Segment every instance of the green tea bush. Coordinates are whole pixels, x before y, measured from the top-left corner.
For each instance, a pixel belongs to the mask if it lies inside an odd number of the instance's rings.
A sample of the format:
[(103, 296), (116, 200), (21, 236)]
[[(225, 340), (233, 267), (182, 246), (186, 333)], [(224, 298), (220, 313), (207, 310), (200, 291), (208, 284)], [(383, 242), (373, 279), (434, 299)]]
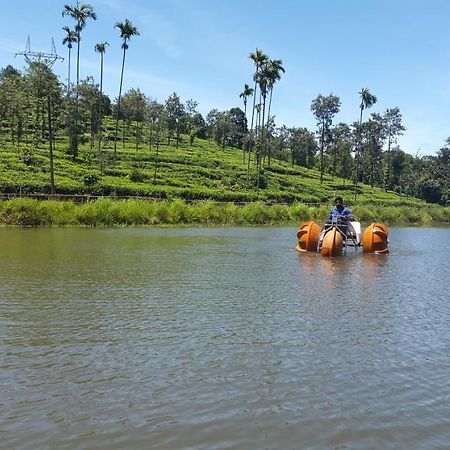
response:
[(133, 169), (129, 175), (130, 180), (133, 182), (142, 182), (146, 180), (147, 179), (147, 175), (141, 170), (137, 169)]
[(97, 174), (93, 173), (88, 173), (83, 177), (83, 181), (86, 187), (87, 186), (92, 186), (99, 182), (99, 177)]

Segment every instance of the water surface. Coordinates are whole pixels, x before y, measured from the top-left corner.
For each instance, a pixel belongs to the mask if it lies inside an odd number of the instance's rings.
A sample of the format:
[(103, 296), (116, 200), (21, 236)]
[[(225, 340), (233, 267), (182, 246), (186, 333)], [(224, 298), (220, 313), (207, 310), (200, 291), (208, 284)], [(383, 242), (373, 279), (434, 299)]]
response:
[(450, 229), (393, 228), (390, 235), (390, 255), (365, 255), (350, 248), (348, 257), (327, 259), (315, 254), (296, 254), (294, 228), (156, 229), (0, 229), (0, 448), (11, 449), (285, 449), (450, 449), (450, 260)]

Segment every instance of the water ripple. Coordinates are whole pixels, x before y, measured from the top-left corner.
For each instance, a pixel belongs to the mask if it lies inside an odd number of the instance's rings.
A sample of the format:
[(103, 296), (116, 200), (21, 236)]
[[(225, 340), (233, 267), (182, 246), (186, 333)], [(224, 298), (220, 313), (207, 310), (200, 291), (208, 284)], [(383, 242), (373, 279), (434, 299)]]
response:
[(299, 255), (292, 251), (292, 229), (247, 229), (177, 230), (36, 230), (9, 232), (3, 253), (0, 277), (0, 383), (0, 412), (2, 445), (6, 448), (173, 449), (406, 449), (443, 450), (450, 441), (450, 342), (448, 297), (450, 268), (444, 243), (450, 242), (449, 229), (392, 229), (390, 256), (355, 255), (327, 260), (315, 254)]

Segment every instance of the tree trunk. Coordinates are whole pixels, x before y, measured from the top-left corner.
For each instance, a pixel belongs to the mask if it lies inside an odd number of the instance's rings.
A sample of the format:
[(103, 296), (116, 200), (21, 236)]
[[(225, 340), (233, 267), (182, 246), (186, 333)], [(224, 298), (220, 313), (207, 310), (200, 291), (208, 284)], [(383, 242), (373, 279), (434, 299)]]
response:
[(52, 116), (52, 112), (51, 97), (49, 93), (47, 98), (48, 116), (48, 124), (49, 144), (49, 148), (50, 170), (50, 192), (53, 196), (55, 190), (54, 187), (54, 172), (53, 149), (53, 135)]
[(321, 185), (323, 183), (324, 163), (324, 143), (325, 127), (325, 123), (323, 120), (322, 124), (321, 139), (320, 159), (320, 181)]
[(117, 105), (116, 118), (115, 134), (114, 145), (114, 159), (116, 159), (117, 155), (117, 138), (119, 121), (120, 109), (121, 95), (123, 82), (123, 78), (125, 61), (126, 52), (126, 48), (124, 46), (123, 51), (123, 55), (121, 72), (120, 83), (118, 101)]

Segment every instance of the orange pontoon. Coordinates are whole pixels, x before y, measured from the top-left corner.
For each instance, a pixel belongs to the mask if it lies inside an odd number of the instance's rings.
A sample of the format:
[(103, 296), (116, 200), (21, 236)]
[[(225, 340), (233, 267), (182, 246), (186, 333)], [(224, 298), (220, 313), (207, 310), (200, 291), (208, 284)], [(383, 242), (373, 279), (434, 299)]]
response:
[(308, 251), (316, 251), (318, 243), (321, 230), (319, 226), (313, 221), (310, 221), (305, 223), (301, 226), (297, 232), (298, 243), (296, 247), (297, 251), (301, 252)]
[(324, 233), (323, 238), (320, 245), (320, 252), (322, 256), (340, 256), (343, 254), (344, 246), (344, 236), (337, 226), (332, 226)]
[(372, 223), (365, 229), (362, 240), (363, 251), (366, 253), (385, 254), (390, 253), (387, 247), (388, 243), (388, 228), (384, 224), (378, 223)]

